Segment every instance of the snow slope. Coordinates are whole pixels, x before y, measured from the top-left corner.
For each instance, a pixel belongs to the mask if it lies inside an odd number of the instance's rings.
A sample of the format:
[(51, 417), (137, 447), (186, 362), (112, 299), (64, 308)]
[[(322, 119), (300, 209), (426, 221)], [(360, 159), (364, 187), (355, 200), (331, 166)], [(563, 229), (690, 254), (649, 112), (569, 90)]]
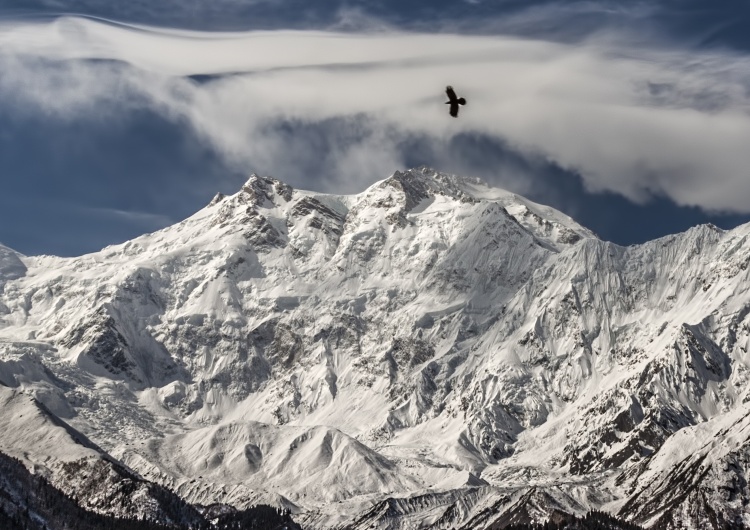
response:
[[(748, 378), (750, 225), (724, 232), (708, 225), (627, 249), (602, 240), (560, 212), (471, 179), (422, 168), (397, 173), (354, 196), (336, 196), (300, 191), (272, 178), (253, 176), (235, 196), (217, 196), (207, 207), (172, 227), (79, 258), (25, 257), (0, 247), (0, 381), (31, 396), (132, 469), (198, 503), (225, 502), (241, 507), (267, 501), (295, 510), (309, 527), (325, 528), (345, 524), (355, 527), (410, 528), (429, 523), (441, 527), (483, 528), (502, 521), (545, 518), (555, 510), (580, 513), (596, 508), (666, 528), (701, 528), (710, 523), (748, 524), (747, 450)], [(686, 473), (691, 482), (674, 483), (675, 473)]]
[(152, 520), (168, 524), (191, 524), (199, 521), (198, 513), (171, 493), (158, 486), (148, 483), (107, 455), (83, 435), (71, 428), (30, 396), (4, 386), (0, 386), (0, 423), (4, 427), (0, 432), (0, 452), (20, 460), (32, 471), (47, 478), (52, 485), (65, 492), (82, 507), (111, 516)]

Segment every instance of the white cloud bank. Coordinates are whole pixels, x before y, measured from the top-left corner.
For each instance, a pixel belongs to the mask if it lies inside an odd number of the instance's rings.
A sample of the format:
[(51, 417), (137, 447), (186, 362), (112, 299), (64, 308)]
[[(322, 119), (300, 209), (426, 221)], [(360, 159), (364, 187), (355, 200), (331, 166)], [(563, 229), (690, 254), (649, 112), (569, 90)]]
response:
[[(316, 175), (313, 187), (353, 191), (403, 165), (399, 142), (410, 135), (423, 135), (439, 144), (464, 131), (499, 137), (518, 150), (537, 154), (580, 174), (591, 191), (614, 191), (639, 202), (659, 193), (679, 203), (716, 211), (750, 212), (750, 58), (728, 52), (682, 51), (663, 46), (630, 46), (622, 39), (593, 38), (576, 45), (502, 37), (399, 33), (352, 34), (323, 32), (198, 33), (116, 25), (80, 18), (62, 18), (50, 23), (0, 22), (0, 94), (24, 106), (64, 119), (84, 114), (110, 118), (114, 109), (146, 107), (188, 124), (233, 163), (248, 169), (273, 168), (285, 179), (285, 168), (311, 161), (317, 152), (294, 152), (288, 136), (272, 126), (281, 121), (302, 125), (342, 119), (348, 120), (352, 141), (340, 135), (328, 153), (331, 175)], [(458, 121), (448, 117), (443, 90), (450, 83), (469, 100)], [(194, 82), (185, 75), (217, 75), (208, 82)], [(72, 59), (106, 59), (118, 62), (84, 61)]]

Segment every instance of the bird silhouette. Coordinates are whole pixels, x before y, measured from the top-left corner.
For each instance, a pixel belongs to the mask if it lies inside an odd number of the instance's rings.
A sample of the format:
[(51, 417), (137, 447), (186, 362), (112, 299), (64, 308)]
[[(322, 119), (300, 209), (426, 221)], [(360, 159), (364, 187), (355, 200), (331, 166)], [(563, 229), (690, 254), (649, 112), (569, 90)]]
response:
[(449, 101), (445, 103), (450, 105), (449, 113), (453, 118), (458, 117), (459, 105), (465, 105), (466, 101), (463, 97), (457, 98), (456, 94), (451, 86), (447, 86), (446, 91)]

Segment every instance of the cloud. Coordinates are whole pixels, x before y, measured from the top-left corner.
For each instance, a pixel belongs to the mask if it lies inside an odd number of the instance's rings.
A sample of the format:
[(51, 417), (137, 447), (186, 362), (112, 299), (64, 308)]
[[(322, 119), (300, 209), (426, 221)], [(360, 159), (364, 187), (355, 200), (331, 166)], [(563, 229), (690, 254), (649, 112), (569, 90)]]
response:
[[(28, 112), (46, 113), (55, 119), (115, 119), (135, 109), (149, 109), (193, 129), (234, 167), (271, 173), (298, 186), (353, 193), (416, 158), (405, 146), (417, 148), (425, 163), (467, 172), (488, 171), (495, 181), (522, 192), (525, 177), (499, 159), (497, 168), (470, 159), (476, 152), (456, 138), (492, 138), (506, 147), (580, 174), (588, 190), (615, 192), (638, 202), (659, 196), (712, 211), (750, 212), (750, 180), (746, 175), (750, 160), (750, 59), (736, 52), (684, 50), (600, 32), (574, 44), (511, 37), (378, 31), (354, 34), (329, 31), (265, 31), (238, 33), (203, 33), (111, 24), (68, 16), (46, 23), (12, 21), (0, 25), (0, 96), (13, 101)], [(444, 85), (453, 84), (469, 101), (458, 120), (449, 119), (444, 104)]]
[(120, 219), (135, 225), (141, 225), (151, 230), (160, 229), (175, 223), (177, 221), (169, 217), (169, 216), (147, 212), (128, 210), (122, 210), (114, 208), (104, 208), (83, 207), (79, 208), (80, 213), (93, 217)]

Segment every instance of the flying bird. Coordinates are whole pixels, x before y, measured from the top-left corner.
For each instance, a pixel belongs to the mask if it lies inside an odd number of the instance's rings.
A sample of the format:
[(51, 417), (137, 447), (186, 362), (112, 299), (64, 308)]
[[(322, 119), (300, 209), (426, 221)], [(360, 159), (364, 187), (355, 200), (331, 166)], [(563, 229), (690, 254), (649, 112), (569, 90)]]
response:
[(463, 97), (457, 98), (456, 94), (451, 86), (447, 86), (446, 91), (449, 101), (445, 103), (450, 105), (450, 115), (453, 117), (458, 117), (459, 105), (465, 105), (466, 101)]

